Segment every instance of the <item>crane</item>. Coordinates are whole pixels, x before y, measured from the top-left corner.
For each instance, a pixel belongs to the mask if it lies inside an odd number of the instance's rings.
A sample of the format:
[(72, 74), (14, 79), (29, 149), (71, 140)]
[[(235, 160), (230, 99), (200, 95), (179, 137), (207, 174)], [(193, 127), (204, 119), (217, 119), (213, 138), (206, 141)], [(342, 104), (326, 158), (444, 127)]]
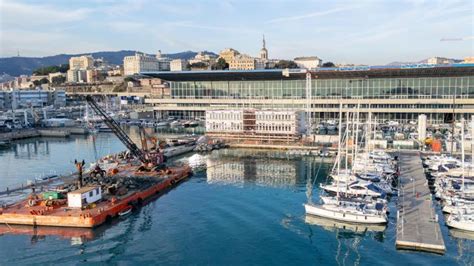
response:
[(92, 96), (88, 95), (86, 99), (92, 109), (99, 115), (103, 117), (104, 122), (112, 131), (127, 148), (131, 153), (134, 156), (141, 161), (145, 165), (157, 166), (163, 162), (163, 155), (159, 152), (150, 153), (138, 147), (125, 132), (114, 119), (103, 110), (97, 103)]

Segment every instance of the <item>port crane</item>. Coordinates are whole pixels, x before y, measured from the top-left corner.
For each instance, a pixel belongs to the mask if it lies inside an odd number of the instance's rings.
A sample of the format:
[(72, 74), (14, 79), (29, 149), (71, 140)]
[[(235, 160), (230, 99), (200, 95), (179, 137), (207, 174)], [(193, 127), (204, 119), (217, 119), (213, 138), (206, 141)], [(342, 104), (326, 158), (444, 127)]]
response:
[(135, 157), (141, 161), (145, 166), (152, 168), (163, 163), (163, 156), (160, 151), (156, 152), (150, 152), (139, 148), (125, 132), (116, 121), (101, 108), (93, 98), (91, 95), (86, 96), (86, 100), (91, 108), (99, 115), (103, 117), (104, 122), (112, 131), (127, 148), (131, 153)]

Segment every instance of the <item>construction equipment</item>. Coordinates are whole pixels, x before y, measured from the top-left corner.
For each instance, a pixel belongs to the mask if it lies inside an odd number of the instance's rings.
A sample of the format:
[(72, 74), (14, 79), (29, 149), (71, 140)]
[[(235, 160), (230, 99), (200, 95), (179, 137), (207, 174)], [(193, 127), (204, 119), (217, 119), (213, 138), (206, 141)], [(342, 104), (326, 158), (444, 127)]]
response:
[(129, 150), (133, 156), (140, 160), (144, 165), (153, 167), (162, 163), (163, 161), (161, 153), (149, 153), (145, 150), (139, 148), (130, 138), (113, 118), (108, 115), (97, 103), (92, 96), (86, 96), (86, 99), (92, 109), (99, 115), (103, 117), (103, 121)]

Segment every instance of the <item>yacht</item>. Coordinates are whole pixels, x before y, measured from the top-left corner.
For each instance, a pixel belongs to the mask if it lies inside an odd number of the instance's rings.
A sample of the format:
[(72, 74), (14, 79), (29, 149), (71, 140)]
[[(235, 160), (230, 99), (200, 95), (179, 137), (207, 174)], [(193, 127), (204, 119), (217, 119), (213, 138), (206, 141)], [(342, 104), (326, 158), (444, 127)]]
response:
[(377, 205), (378, 209), (369, 209), (366, 205), (362, 203), (356, 206), (352, 205), (345, 205), (344, 203), (336, 204), (329, 204), (317, 205), (310, 203), (306, 203), (308, 204), (304, 204), (306, 213), (312, 215), (332, 219), (339, 221), (355, 223), (372, 224), (383, 224), (387, 223), (387, 216), (383, 209), (383, 205)]
[(450, 227), (466, 231), (474, 232), (474, 213), (470, 212), (466, 209), (462, 209), (455, 213), (450, 214), (446, 221), (446, 224)]

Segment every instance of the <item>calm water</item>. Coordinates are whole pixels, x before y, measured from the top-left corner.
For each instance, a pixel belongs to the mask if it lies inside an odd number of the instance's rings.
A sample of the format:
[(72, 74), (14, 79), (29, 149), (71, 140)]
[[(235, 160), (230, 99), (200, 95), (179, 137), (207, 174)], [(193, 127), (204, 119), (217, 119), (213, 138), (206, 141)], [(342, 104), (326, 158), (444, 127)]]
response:
[[(316, 177), (315, 187), (324, 181), (325, 173), (332, 165), (324, 164), (317, 178), (316, 173), (320, 163), (314, 159), (276, 159), (273, 153), (242, 150), (226, 150), (204, 156), (190, 155), (177, 159), (189, 162), (197, 171), (192, 178), (160, 198), (145, 206), (127, 218), (93, 230), (81, 229), (41, 228), (35, 231), (26, 227), (23, 234), (14, 235), (8, 234), (0, 235), (0, 265), (25, 264), (78, 264), (83, 262), (105, 264), (126, 264), (201, 265), (205, 264), (218, 265), (321, 265), (396, 265), (474, 265), (474, 241), (453, 237), (446, 227), (442, 226), (447, 252), (444, 256), (395, 250), (395, 205), (396, 199), (392, 199), (390, 221), (387, 227), (372, 227), (335, 225), (327, 220), (305, 220), (303, 204), (307, 197), (306, 189), (308, 176)], [(49, 172), (68, 173), (74, 169), (72, 163), (77, 158), (90, 162), (108, 153), (120, 151), (124, 148), (112, 134), (100, 134), (95, 137), (76, 137), (65, 140), (53, 139), (33, 139), (16, 142), (11, 149), (0, 151), (0, 182), (3, 187), (10, 186)], [(312, 196), (317, 197), (317, 189)]]

